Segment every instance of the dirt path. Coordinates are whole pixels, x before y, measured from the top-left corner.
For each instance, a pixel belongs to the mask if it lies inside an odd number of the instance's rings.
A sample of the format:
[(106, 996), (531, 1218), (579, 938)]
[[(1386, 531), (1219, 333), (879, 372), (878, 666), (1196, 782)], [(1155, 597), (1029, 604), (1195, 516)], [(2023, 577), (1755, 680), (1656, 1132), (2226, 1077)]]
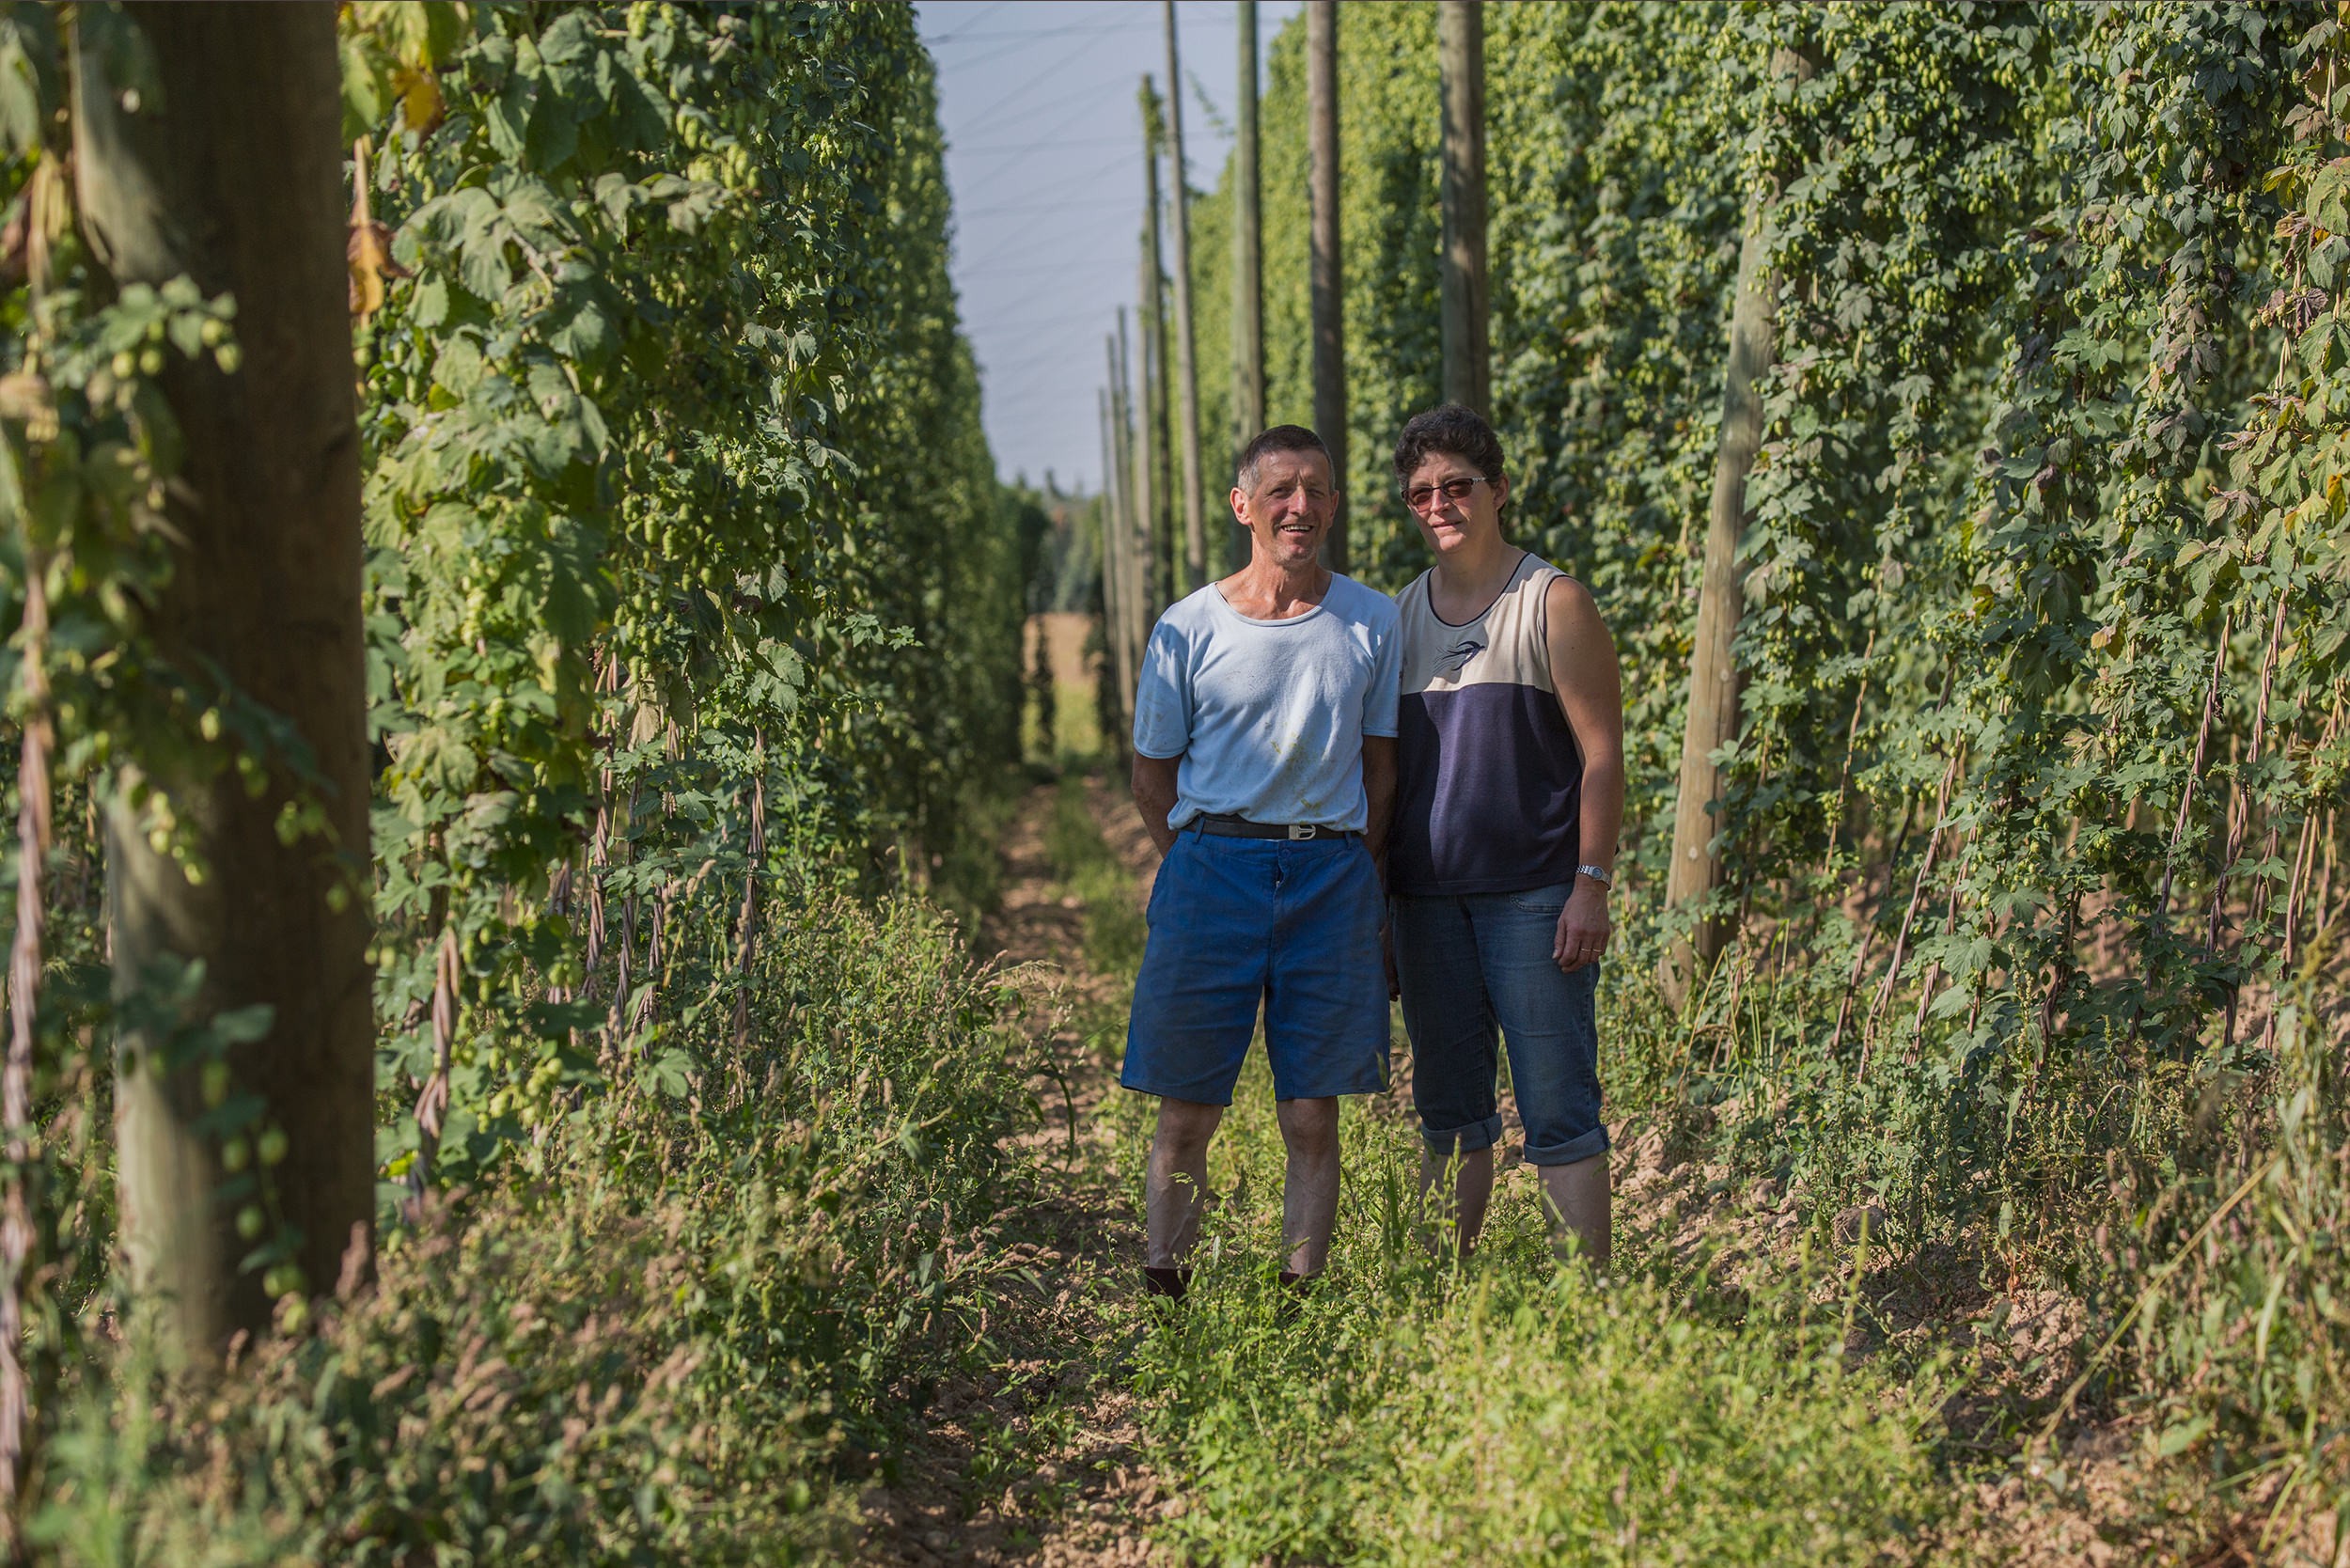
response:
[[(1156, 1561), (1145, 1532), (1167, 1500), (1140, 1456), (1140, 1432), (1123, 1365), (1140, 1326), (1130, 1278), (1142, 1247), (1113, 1131), (1096, 1110), (1114, 1087), (1112, 1029), (1123, 1023), (1124, 983), (1087, 967), (1083, 904), (1060, 887), (1045, 846), (1058, 787), (1034, 788), (1004, 838), (1003, 902), (974, 945), (1021, 982), (1030, 1019), (1058, 1071), (1040, 1071), (1031, 1083), (1048, 1116), (1029, 1137), (1040, 1174), (1037, 1196), (1003, 1228), (1003, 1260), (1026, 1269), (1028, 1280), (1009, 1279), (988, 1309), (989, 1366), (940, 1388), (927, 1409), (922, 1433), (896, 1454), (893, 1480), (866, 1493), (864, 1560), (889, 1565), (1138, 1565)], [(1097, 782), (1088, 801), (1105, 840), (1146, 890), (1156, 858), (1141, 830)]]

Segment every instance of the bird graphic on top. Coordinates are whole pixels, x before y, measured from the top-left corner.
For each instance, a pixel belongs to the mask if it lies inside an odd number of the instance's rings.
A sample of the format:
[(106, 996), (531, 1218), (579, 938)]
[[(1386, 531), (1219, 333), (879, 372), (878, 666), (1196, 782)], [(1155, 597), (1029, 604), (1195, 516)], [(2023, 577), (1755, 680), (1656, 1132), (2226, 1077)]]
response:
[(1484, 650), (1485, 643), (1478, 637), (1467, 635), (1444, 652), (1438, 663), (1439, 673), (1445, 676), (1458, 676), (1469, 661)]

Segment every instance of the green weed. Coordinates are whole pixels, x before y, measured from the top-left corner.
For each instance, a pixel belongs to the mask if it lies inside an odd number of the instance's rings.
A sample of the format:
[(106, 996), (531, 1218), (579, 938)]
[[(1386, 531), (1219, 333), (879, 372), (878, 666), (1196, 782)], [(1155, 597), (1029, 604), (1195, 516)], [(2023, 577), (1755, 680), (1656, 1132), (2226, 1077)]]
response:
[(645, 1091), (585, 1102), (551, 1139), (535, 1172), (512, 1167), (387, 1245), (375, 1284), (330, 1309), (317, 1331), (268, 1342), (214, 1389), (167, 1377), (130, 1351), (96, 1371), (55, 1447), (39, 1536), (67, 1564), (780, 1563), (845, 1550), (854, 1514), (848, 1489), (918, 1412), (922, 1389), (972, 1353), (979, 1311), (993, 1283), (992, 1216), (1027, 1189), (1004, 1139), (1029, 1113), (1001, 991), (976, 970), (938, 915), (911, 898), (869, 906), (820, 887), (801, 889), (760, 958), (755, 1035), (744, 1051), (706, 1041), (706, 1065), (678, 1097)]
[(1840, 1328), (1795, 1284), (1752, 1305), (1739, 1325), (1700, 1324), (1662, 1279), (1636, 1270), (1606, 1283), (1553, 1262), (1527, 1174), (1504, 1182), (1485, 1247), (1465, 1272), (1435, 1266), (1420, 1250), (1410, 1216), (1418, 1150), (1414, 1133), (1379, 1103), (1345, 1118), (1346, 1187), (1338, 1243), (1323, 1288), (1292, 1316), (1275, 1281), (1282, 1154), (1261, 1067), (1247, 1074), (1218, 1145), (1215, 1184), (1224, 1197), (1204, 1232), (1198, 1285), (1181, 1311), (1164, 1314), (1139, 1353), (1138, 1384), (1153, 1396), (1152, 1433), (1189, 1501), (1167, 1533), (1193, 1560), (1209, 1562), (1503, 1563), (1871, 1561), (1912, 1537), (1940, 1511), (1932, 1467), (1935, 1396), (1930, 1386), (1905, 1391), (1841, 1366)]

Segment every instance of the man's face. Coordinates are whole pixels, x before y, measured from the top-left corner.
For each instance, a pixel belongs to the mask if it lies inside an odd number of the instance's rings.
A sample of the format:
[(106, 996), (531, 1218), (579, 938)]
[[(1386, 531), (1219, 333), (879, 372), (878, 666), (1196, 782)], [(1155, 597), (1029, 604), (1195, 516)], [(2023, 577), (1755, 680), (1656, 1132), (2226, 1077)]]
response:
[[(1506, 477), (1488, 482), (1475, 464), (1458, 455), (1438, 451), (1428, 455), (1403, 484), (1405, 502), (1431, 548), (1445, 557), (1471, 542), (1499, 534), (1499, 510), (1509, 493)], [(1457, 497), (1446, 494), (1448, 484), (1457, 490), (1466, 486), (1466, 494)]]
[(1268, 452), (1258, 463), (1253, 490), (1234, 489), (1230, 499), (1237, 520), (1251, 533), (1257, 556), (1287, 570), (1313, 560), (1334, 520), (1337, 503), (1329, 463), (1320, 451)]

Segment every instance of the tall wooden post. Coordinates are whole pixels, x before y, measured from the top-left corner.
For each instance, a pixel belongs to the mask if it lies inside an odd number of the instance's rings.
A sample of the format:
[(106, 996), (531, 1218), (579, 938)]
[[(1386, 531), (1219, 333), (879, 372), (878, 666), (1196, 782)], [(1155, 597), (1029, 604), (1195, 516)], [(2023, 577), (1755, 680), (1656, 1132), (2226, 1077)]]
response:
[[(1236, 144), (1234, 157), (1234, 239), (1232, 312), (1233, 408), (1232, 458), (1266, 426), (1262, 330), (1261, 182), (1259, 169), (1258, 24), (1257, 0), (1237, 0)], [(1235, 522), (1243, 560), (1247, 549), (1246, 534)]]
[(1183, 591), (1194, 591), (1207, 581), (1203, 485), (1188, 243), (1188, 189), (1183, 124), (1183, 82), (1179, 60), (1174, 0), (1162, 0), (1169, 91), (1167, 101), (1170, 160), (1175, 321), (1175, 366), (1180, 420), (1183, 562)]
[[(1673, 841), (1665, 891), (1668, 908), (1703, 899), (1723, 881), (1722, 855), (1712, 844), (1720, 831), (1721, 772), (1711, 754), (1736, 740), (1740, 728), (1740, 689), (1732, 653), (1743, 606), (1743, 580), (1736, 558), (1746, 513), (1746, 484), (1762, 438), (1762, 408), (1755, 384), (1772, 364), (1776, 333), (1773, 280), (1765, 271), (1765, 222), (1774, 193), (1759, 185), (1747, 197), (1738, 276), (1727, 348), (1722, 414), (1689, 678)], [(1659, 982), (1676, 1008), (1683, 1004), (1698, 973), (1718, 954), (1727, 935), (1720, 921), (1708, 918), (1676, 940), (1660, 966)], [(1813, 64), (1793, 50), (1778, 50), (1770, 63), (1773, 79), (1808, 80)]]
[(1324, 563), (1334, 572), (1345, 572), (1349, 566), (1348, 416), (1343, 338), (1343, 276), (1340, 219), (1340, 153), (1338, 92), (1338, 19), (1335, 0), (1306, 0), (1310, 227), (1310, 303), (1314, 421), (1316, 430), (1331, 452), (1338, 502), (1337, 516), (1324, 547)]
[(1112, 404), (1126, 462), (1126, 540), (1119, 547), (1119, 560), (1126, 571), (1119, 581), (1119, 605), (1127, 620), (1118, 631), (1126, 641), (1126, 713), (1136, 710), (1136, 678), (1142, 668), (1142, 644), (1152, 627), (1149, 588), (1152, 581), (1152, 470), (1150, 444), (1136, 406), (1136, 370), (1126, 338), (1126, 308), (1119, 308), (1119, 374), (1112, 379)]
[(1441, 92), (1441, 181), (1442, 248), (1440, 276), (1442, 389), (1444, 398), (1490, 417), (1485, 168), (1483, 27), (1481, 0), (1439, 0), (1437, 10), (1438, 55)]
[[(1122, 487), (1117, 482), (1118, 468), (1114, 393), (1105, 385), (1100, 396), (1103, 473), (1100, 505), (1097, 510), (1101, 547), (1102, 637), (1104, 655), (1120, 702), (1118, 716), (1121, 722), (1131, 716), (1126, 708), (1130, 681), (1121, 597), (1123, 564)], [(1114, 376), (1117, 365), (1115, 340), (1106, 341), (1108, 366)], [(1104, 737), (1116, 745), (1120, 737)]]
[[(118, 286), (189, 277), (205, 296), (234, 295), (243, 364), (237, 374), (167, 350), (159, 384), (179, 423), (186, 455), (166, 507), (174, 533), (174, 576), (144, 613), (157, 652), (201, 684), (212, 671), (284, 720), (307, 748), (306, 782), (284, 756), (261, 756), (267, 785), (249, 791), (236, 768), (206, 768), (184, 743), (133, 747), (116, 765), (168, 794), (203, 870), (200, 879), (149, 837), (126, 799), (110, 808), (108, 856), (114, 964), (121, 991), (144, 988), (164, 967), (202, 966), (190, 1025), (239, 1009), (267, 1008), (267, 1028), (213, 1058), (188, 1050), (173, 1028), (125, 1030), (116, 1098), (122, 1233), (133, 1287), (157, 1309), (168, 1347), (196, 1364), (212, 1362), (238, 1331), (267, 1332), (276, 1294), (333, 1288), (354, 1241), (364, 1247), (375, 1212), (372, 966), (368, 961), (370, 784), (362, 614), (359, 445), (354, 421), (335, 12), (328, 7), (132, 5), (122, 19), (145, 34), (158, 90), (133, 95), (109, 77), (119, 53), (76, 39), (73, 135), (85, 236)], [(243, 1261), (275, 1226), (297, 1270), (246, 1268)], [(263, 1121), (224, 1129), (223, 1108), (236, 1092), (257, 1097)], [(282, 835), (302, 802), (316, 808), (317, 827)]]
[(1165, 272), (1162, 258), (1158, 157), (1165, 139), (1160, 102), (1150, 76), (1144, 76), (1141, 91), (1146, 153), (1146, 205), (1139, 293), (1141, 351), (1143, 446), (1150, 475), (1145, 520), (1149, 586), (1144, 599), (1151, 619), (1172, 599), (1174, 549), (1172, 523), (1173, 502), (1166, 379), (1167, 333), (1164, 306)]

